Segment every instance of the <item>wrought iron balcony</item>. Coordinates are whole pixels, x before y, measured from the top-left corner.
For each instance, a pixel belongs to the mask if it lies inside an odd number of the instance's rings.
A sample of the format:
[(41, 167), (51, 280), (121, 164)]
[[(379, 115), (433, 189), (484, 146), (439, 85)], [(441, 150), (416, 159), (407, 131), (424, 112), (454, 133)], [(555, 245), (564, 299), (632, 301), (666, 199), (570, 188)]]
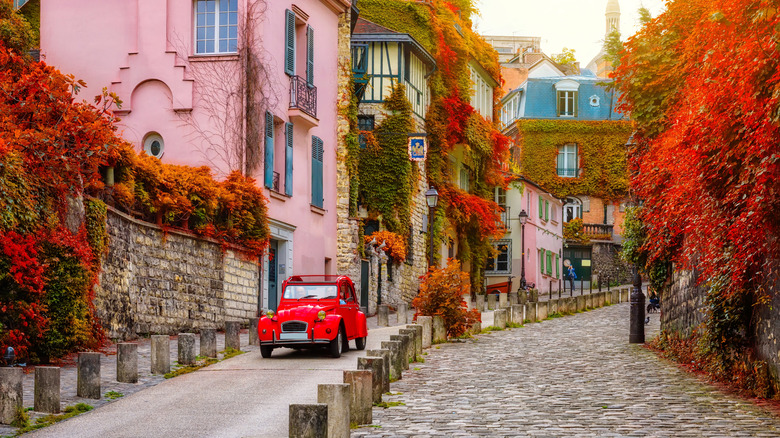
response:
[(296, 75), (291, 77), (290, 90), (290, 109), (298, 109), (316, 119), (317, 115), (317, 88), (314, 86), (308, 86), (306, 79), (300, 76)]

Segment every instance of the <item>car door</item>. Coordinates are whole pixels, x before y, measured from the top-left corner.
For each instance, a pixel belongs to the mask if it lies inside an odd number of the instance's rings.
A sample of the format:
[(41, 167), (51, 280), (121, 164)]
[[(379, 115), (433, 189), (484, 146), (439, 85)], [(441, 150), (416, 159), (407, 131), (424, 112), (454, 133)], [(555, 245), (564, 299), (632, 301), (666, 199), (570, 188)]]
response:
[(354, 292), (346, 282), (344, 282), (339, 285), (339, 302), (342, 309), (342, 313), (344, 320), (346, 332), (349, 338), (354, 338), (356, 335), (356, 319), (358, 307)]

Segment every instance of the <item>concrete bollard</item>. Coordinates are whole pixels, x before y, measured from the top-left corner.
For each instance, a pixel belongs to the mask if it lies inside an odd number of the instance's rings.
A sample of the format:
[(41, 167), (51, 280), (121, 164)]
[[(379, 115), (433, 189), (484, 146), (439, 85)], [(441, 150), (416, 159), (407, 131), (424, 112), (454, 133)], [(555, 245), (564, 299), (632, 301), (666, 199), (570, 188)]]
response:
[(537, 316), (537, 304), (538, 303), (530, 301), (526, 303), (525, 315), (526, 315), (525, 319), (529, 320), (531, 322), (536, 322), (538, 321)]
[(462, 299), (465, 304), (466, 302), (467, 310), (470, 310), (474, 308), (474, 304), (471, 299), (471, 293), (467, 293), (462, 295)]
[(399, 303), (397, 309), (396, 313), (397, 319), (397, 325), (402, 325), (407, 324), (408, 320), (407, 319), (408, 307), (406, 303)]
[(409, 339), (408, 352), (407, 354), (410, 362), (415, 362), (417, 359), (416, 334), (416, 330), (407, 328), (399, 329), (399, 335), (408, 335)]
[(422, 326), (422, 349), (430, 348), (432, 344), (432, 337), (433, 333), (432, 328), (432, 316), (423, 316), (421, 315), (417, 317), (417, 323)]
[(319, 384), (317, 394), (317, 402), (327, 404), (327, 437), (333, 437), (348, 438), (350, 435), (350, 403), (351, 397), (349, 384)]
[(82, 398), (101, 399), (101, 371), (100, 362), (101, 354), (97, 352), (81, 352), (78, 354), (77, 385), (77, 396)]
[(226, 350), (230, 348), (237, 351), (240, 351), (240, 321), (225, 321), (225, 346)]
[(151, 374), (165, 374), (170, 372), (170, 339), (168, 335), (152, 335), (151, 340)]
[(291, 438), (324, 438), (328, 437), (328, 405), (323, 403), (316, 404), (289, 404), (289, 431), (288, 436)]
[(576, 297), (576, 309), (581, 312), (585, 310), (586, 308), (586, 297), (581, 295)]
[(493, 325), (497, 327), (502, 329), (506, 328), (507, 320), (507, 311), (504, 309), (499, 309), (494, 311), (494, 321)]
[(124, 383), (137, 383), (138, 379), (138, 344), (134, 343), (117, 343), (117, 381)]
[(372, 372), (372, 397), (373, 403), (381, 403), (384, 389), (383, 375), (384, 377), (383, 363), (384, 359), (380, 357), (358, 357), (358, 370), (367, 370)]
[(416, 357), (420, 357), (422, 354), (423, 347), (422, 345), (423, 329), (421, 325), (417, 324), (410, 324), (406, 326), (406, 327), (415, 331), (415, 353)]
[(558, 301), (559, 300), (555, 299), (553, 300), (549, 300), (547, 303), (547, 312), (548, 316), (555, 313), (558, 313)]
[(409, 355), (412, 348), (413, 350), (413, 342), (407, 334), (400, 334), (398, 335), (391, 335), (390, 338), (391, 341), (397, 341), (401, 342), (401, 364), (404, 370), (409, 370)]
[(525, 305), (515, 304), (511, 306), (512, 312), (512, 317), (511, 322), (517, 324), (523, 324), (524, 318), (524, 311)]
[(254, 317), (249, 319), (249, 328), (248, 333), (249, 345), (259, 346), (258, 330), (259, 318)]
[(476, 309), (480, 312), (484, 312), (485, 310), (485, 295), (480, 294), (476, 294)]
[(538, 321), (542, 321), (546, 319), (549, 315), (549, 302), (538, 302), (537, 305), (537, 319)]
[(213, 358), (217, 357), (216, 330), (214, 329), (201, 329), (200, 334), (200, 355), (204, 357), (209, 357)]
[(387, 305), (383, 304), (378, 306), (377, 313), (377, 323), (379, 327), (385, 327), (389, 326), (389, 309)]
[(522, 290), (518, 291), (518, 304), (525, 305), (525, 304), (528, 300), (528, 295), (526, 290)]
[(402, 348), (402, 342), (391, 340), (389, 341), (382, 341), (381, 344), (382, 349), (386, 349), (390, 351), (390, 359), (389, 357), (390, 369), (389, 380), (400, 380), (402, 376), (403, 365), (402, 360), (403, 355)]
[(506, 293), (499, 293), (498, 296), (498, 307), (496, 308), (503, 309), (507, 307), (508, 307), (508, 294)]
[(367, 350), (366, 352), (367, 356), (372, 357), (378, 357), (382, 359), (382, 379), (383, 387), (382, 392), (386, 392), (390, 390), (390, 374), (392, 365), (391, 358), (391, 354), (390, 350), (386, 349), (378, 349), (374, 350)]
[(497, 305), (497, 294), (488, 294), (487, 297), (487, 306), (488, 310), (495, 310)]
[(586, 309), (592, 309), (593, 307), (593, 300), (594, 294), (587, 294), (589, 295), (585, 295), (585, 305)]
[(441, 343), (447, 341), (447, 335), (443, 317), (439, 316), (433, 316), (433, 334), (432, 343)]
[(476, 335), (482, 332), (482, 325), (481, 321), (475, 321), (472, 325), (470, 329), (470, 333), (473, 335)]
[(509, 292), (508, 296), (509, 306), (515, 305), (519, 303), (518, 294), (519, 293), (515, 291), (513, 292)]
[(61, 389), (60, 388), (60, 368), (52, 366), (40, 366), (35, 367), (34, 386), (34, 411), (55, 414), (60, 412)]
[(193, 333), (180, 333), (178, 336), (178, 361), (180, 365), (191, 365), (196, 363), (196, 356), (195, 349), (196, 335)]
[(343, 382), (350, 385), (350, 402), (349, 406), (350, 412), (350, 424), (354, 423), (359, 425), (372, 423), (373, 395), (373, 372), (369, 370), (344, 370), (343, 375)]
[(0, 370), (0, 424), (11, 424), (15, 419), (17, 415), (17, 411), (23, 407), (23, 369), (19, 367), (2, 367)]

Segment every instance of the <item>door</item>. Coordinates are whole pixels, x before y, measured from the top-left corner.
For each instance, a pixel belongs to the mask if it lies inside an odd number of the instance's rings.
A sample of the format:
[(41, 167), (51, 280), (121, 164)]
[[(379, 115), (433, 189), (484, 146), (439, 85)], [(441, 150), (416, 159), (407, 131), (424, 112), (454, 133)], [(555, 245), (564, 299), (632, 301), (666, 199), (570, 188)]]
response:
[(364, 309), (364, 313), (368, 314), (369, 288), (369, 260), (361, 260), (361, 267), (360, 290), (360, 298), (359, 305)]
[[(568, 260), (574, 268), (577, 278), (574, 282), (577, 287), (580, 280), (588, 282), (591, 280), (591, 252), (590, 248), (565, 248), (563, 253), (564, 257), (564, 260)], [(568, 277), (565, 278), (568, 282)]]
[(344, 282), (339, 285), (339, 295), (340, 313), (344, 320), (345, 328), (348, 338), (354, 338), (356, 335), (355, 331), (356, 329), (355, 318), (356, 320), (358, 306), (354, 292), (348, 283)]
[(268, 305), (269, 309), (276, 311), (278, 304), (278, 261), (277, 256), (278, 244), (278, 240), (271, 240), (269, 246), (269, 255), (268, 278)]

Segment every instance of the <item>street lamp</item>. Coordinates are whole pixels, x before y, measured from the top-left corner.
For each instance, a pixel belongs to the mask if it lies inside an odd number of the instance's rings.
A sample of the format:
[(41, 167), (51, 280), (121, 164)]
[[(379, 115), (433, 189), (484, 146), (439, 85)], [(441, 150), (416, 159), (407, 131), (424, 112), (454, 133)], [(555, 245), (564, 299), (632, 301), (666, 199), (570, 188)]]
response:
[(429, 236), (430, 240), (429, 261), (429, 266), (433, 266), (434, 252), (433, 224), (434, 221), (433, 219), (434, 210), (438, 203), (438, 198), (439, 194), (437, 190), (431, 185), (430, 189), (425, 192), (426, 201), (429, 208)]
[(521, 274), (520, 287), (524, 290), (526, 286), (525, 271), (525, 255), (524, 232), (524, 227), (526, 223), (529, 216), (523, 208), (519, 214), (519, 218), (521, 225), (521, 248), (522, 252), (521, 267)]

